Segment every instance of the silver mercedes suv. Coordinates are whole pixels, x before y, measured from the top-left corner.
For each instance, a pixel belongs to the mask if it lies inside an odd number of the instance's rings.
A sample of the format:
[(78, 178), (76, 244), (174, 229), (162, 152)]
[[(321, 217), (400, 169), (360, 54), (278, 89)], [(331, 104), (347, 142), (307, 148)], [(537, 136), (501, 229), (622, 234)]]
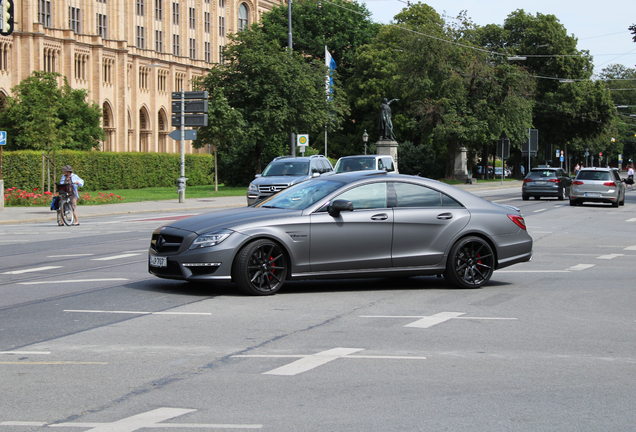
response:
[(333, 174), (333, 167), (328, 159), (322, 155), (311, 155), (313, 156), (301, 157), (282, 156), (274, 159), (265, 169), (262, 174), (257, 174), (255, 180), (250, 183), (247, 190), (247, 200), (249, 206), (276, 193), (292, 185), (311, 178), (327, 174)]

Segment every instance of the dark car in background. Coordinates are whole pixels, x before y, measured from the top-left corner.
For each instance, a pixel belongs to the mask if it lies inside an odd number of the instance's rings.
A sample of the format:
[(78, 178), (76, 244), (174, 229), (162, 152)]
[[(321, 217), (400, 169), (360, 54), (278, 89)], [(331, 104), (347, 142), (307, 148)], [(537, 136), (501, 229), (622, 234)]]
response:
[(566, 199), (569, 193), (569, 190), (572, 183), (572, 179), (564, 169), (555, 167), (547, 167), (545, 168), (534, 168), (528, 173), (524, 179), (522, 187), (522, 200), (528, 200), (531, 196), (538, 200), (542, 197), (555, 197), (561, 200)]
[(585, 168), (581, 169), (572, 184), (570, 192), (570, 205), (575, 206), (584, 202), (611, 203), (614, 208), (625, 204), (625, 197), (626, 187), (625, 182), (621, 179), (617, 170), (610, 168), (599, 168)]
[(253, 295), (275, 294), (289, 279), (394, 277), (425, 275), (443, 275), (450, 285), (461, 288), (479, 288), (488, 282), (496, 270), (531, 260), (533, 242), (526, 230), (525, 222), (518, 208), (492, 203), (460, 189), (434, 180), (379, 171), (357, 171), (350, 173), (318, 177), (294, 185), (253, 206), (217, 211), (180, 220), (154, 230), (150, 243), (148, 268), (150, 273), (162, 278), (202, 282), (234, 282), (241, 291)]
[(333, 167), (328, 159), (322, 155), (311, 155), (313, 156), (301, 157), (282, 156), (274, 159), (265, 169), (262, 174), (257, 174), (255, 180), (250, 183), (247, 190), (247, 201), (249, 206), (272, 195), (292, 185), (314, 177), (333, 173)]

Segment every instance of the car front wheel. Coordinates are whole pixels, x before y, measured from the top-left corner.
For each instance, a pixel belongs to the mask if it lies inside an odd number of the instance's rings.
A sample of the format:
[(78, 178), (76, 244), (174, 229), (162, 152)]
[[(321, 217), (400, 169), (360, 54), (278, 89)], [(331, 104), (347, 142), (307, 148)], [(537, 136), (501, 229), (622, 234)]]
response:
[(263, 239), (251, 242), (238, 253), (234, 266), (233, 278), (239, 289), (247, 294), (254, 295), (269, 295), (274, 294), (279, 291), (283, 284), (287, 275), (287, 262), (286, 255), (282, 247), (270, 240)]
[(479, 288), (489, 281), (493, 273), (495, 263), (494, 254), (489, 244), (481, 238), (472, 236), (458, 240), (451, 249), (444, 275), (444, 278), (451, 284), (461, 288)]

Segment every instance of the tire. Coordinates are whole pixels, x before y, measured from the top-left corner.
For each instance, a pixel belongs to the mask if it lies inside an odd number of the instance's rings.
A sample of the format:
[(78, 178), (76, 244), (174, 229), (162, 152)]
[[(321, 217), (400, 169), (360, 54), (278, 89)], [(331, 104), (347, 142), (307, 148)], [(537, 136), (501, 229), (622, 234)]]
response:
[(575, 206), (577, 205), (577, 201), (573, 199), (570, 199), (570, 206)]
[(235, 261), (233, 275), (234, 281), (242, 292), (252, 295), (272, 295), (279, 291), (283, 284), (287, 275), (287, 257), (282, 247), (270, 240), (262, 239), (250, 243), (239, 252)]
[(529, 200), (529, 196), (527, 195), (522, 195), (522, 199), (523, 201), (527, 201)]
[(73, 224), (74, 222), (74, 216), (72, 206), (70, 201), (66, 200), (62, 202), (60, 208), (61, 218), (65, 225), (69, 226)]
[(612, 207), (617, 208), (619, 207), (619, 202), (617, 201), (615, 202), (613, 202), (611, 203)]
[(542, 198), (539, 196), (534, 196), (535, 201), (536, 200), (540, 200)]
[(489, 281), (493, 273), (495, 264), (494, 254), (490, 245), (480, 237), (470, 236), (461, 239), (454, 244), (450, 251), (444, 274), (444, 278), (451, 284), (460, 288), (470, 289), (479, 288)]
[(565, 187), (564, 189), (563, 187), (559, 194), (558, 199), (558, 200), (563, 201), (567, 196)]

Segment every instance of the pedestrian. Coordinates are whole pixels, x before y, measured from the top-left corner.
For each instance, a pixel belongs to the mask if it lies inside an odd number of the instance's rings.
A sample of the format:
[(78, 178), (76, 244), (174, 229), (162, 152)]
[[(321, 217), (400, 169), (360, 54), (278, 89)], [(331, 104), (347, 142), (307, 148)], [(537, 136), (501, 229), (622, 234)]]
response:
[(577, 176), (581, 168), (580, 167), (579, 163), (576, 164), (578, 165), (576, 165), (574, 170), (575, 172), (575, 176)]
[[(65, 165), (62, 169), (64, 174), (60, 180), (60, 184), (72, 183), (74, 192), (70, 197), (75, 223), (73, 223), (73, 226), (78, 226), (79, 224), (77, 212), (76, 213), (77, 200), (79, 197), (78, 191), (78, 187), (84, 187), (84, 181), (77, 175), (73, 173), (73, 168), (69, 165)], [(59, 226), (64, 224), (58, 220)]]
[(633, 165), (629, 165), (627, 175), (628, 173), (628, 176), (626, 182), (627, 185), (631, 185), (631, 189), (634, 190), (635, 190), (634, 179), (634, 170), (632, 166)]

